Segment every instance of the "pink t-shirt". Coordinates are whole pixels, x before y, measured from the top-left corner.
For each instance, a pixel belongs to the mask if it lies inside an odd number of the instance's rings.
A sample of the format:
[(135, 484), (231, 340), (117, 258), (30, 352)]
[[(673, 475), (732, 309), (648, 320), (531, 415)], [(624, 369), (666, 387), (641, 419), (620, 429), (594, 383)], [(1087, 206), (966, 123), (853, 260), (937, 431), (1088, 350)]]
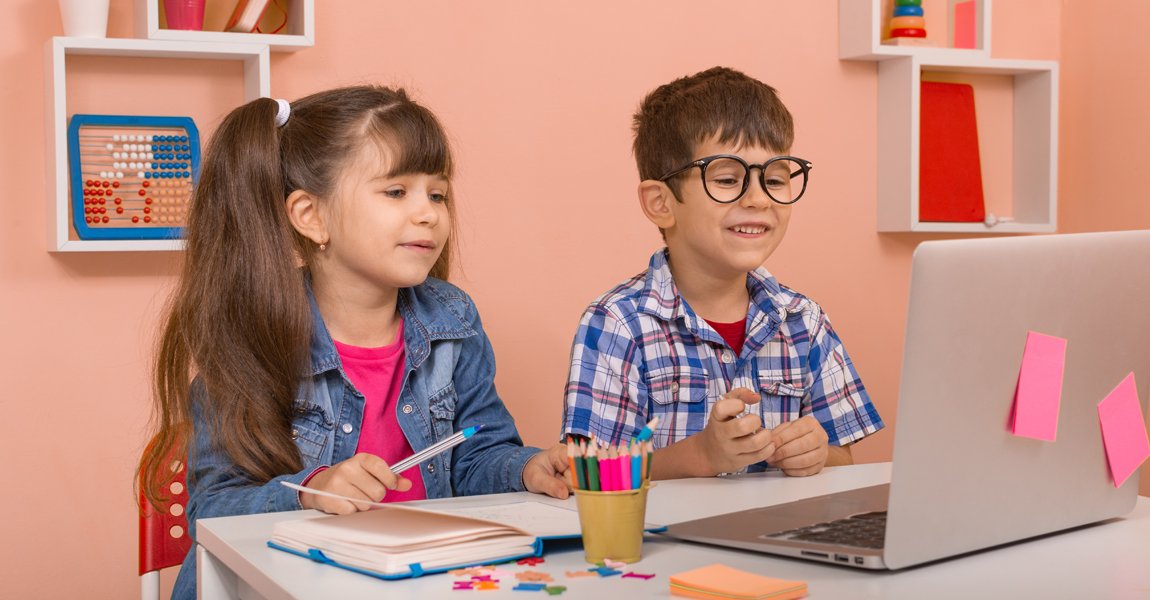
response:
[[(396, 408), (404, 374), (405, 358), (403, 338), (403, 325), (401, 321), (395, 344), (376, 348), (365, 348), (334, 342), (341, 359), (344, 371), (355, 386), (365, 397), (363, 416), (357, 450), (377, 455), (389, 464), (394, 464), (412, 454), (413, 450), (403, 433), (396, 417)], [(396, 502), (426, 499), (426, 492), (418, 465), (400, 474), (412, 482), (412, 488), (406, 492), (389, 491), (382, 502)]]

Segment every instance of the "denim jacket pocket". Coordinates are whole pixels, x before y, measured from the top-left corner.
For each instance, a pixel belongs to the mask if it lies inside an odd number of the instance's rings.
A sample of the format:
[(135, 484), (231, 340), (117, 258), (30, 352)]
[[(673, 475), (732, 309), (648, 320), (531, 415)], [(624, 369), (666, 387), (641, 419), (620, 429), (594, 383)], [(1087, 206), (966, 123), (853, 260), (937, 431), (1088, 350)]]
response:
[(681, 403), (695, 403), (704, 401), (707, 397), (708, 383), (708, 373), (704, 368), (677, 366), (648, 371), (648, 393), (654, 404), (658, 405), (660, 410), (670, 412), (674, 411), (673, 405)]
[(801, 381), (791, 381), (781, 377), (777, 373), (759, 372), (759, 389), (762, 407), (762, 416), (765, 427), (772, 428), (784, 422), (794, 420), (800, 417), (804, 397), (807, 392)]
[(322, 459), (325, 448), (331, 437), (329, 433), (334, 426), (334, 421), (321, 406), (305, 400), (297, 400), (295, 403), (291, 435), (305, 465), (310, 466), (318, 465)]
[(448, 382), (443, 388), (431, 395), (428, 406), (436, 440), (440, 440), (453, 434), (457, 396), (453, 382)]

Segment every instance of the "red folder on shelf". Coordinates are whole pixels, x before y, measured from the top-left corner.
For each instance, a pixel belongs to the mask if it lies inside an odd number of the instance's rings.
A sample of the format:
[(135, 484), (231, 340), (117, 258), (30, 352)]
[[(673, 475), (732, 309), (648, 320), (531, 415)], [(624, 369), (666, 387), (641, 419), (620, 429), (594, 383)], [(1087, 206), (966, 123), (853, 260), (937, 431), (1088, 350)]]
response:
[(922, 82), (920, 106), (920, 135), (919, 220), (941, 222), (982, 222), (985, 218), (985, 210), (973, 89), (969, 84)]

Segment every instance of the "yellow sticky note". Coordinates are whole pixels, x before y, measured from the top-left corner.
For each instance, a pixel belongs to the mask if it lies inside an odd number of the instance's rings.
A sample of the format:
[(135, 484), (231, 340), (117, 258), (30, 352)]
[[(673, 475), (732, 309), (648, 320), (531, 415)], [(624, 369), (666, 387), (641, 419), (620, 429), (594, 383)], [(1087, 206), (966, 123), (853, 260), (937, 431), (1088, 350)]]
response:
[(787, 600), (801, 598), (807, 596), (807, 586), (806, 582), (772, 578), (740, 570), (721, 564), (713, 564), (708, 566), (676, 574), (670, 577), (670, 590), (673, 595), (693, 598), (710, 599), (715, 598), (743, 600)]

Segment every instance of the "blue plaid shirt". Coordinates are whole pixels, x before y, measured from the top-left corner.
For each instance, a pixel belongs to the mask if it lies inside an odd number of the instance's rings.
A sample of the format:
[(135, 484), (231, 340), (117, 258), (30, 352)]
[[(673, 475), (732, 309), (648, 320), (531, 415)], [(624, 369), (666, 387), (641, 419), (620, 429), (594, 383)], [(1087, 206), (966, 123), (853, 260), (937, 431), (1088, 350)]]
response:
[[(748, 406), (748, 411), (758, 413), (767, 429), (811, 413), (822, 424), (832, 445), (847, 445), (877, 431), (884, 426), (846, 352), (823, 310), (813, 301), (779, 284), (764, 267), (748, 273), (747, 283), (750, 299), (746, 340), (741, 355), (736, 356), (721, 336), (691, 309), (676, 288), (663, 249), (652, 256), (648, 270), (619, 285), (596, 300), (584, 312), (572, 348), (570, 373), (565, 393), (564, 433), (597, 437), (609, 443), (627, 442), (654, 416), (660, 417), (653, 439), (656, 447), (665, 447), (703, 430), (715, 400), (732, 388), (745, 387), (760, 392), (760, 404)], [(763, 463), (749, 470), (762, 470)]]

